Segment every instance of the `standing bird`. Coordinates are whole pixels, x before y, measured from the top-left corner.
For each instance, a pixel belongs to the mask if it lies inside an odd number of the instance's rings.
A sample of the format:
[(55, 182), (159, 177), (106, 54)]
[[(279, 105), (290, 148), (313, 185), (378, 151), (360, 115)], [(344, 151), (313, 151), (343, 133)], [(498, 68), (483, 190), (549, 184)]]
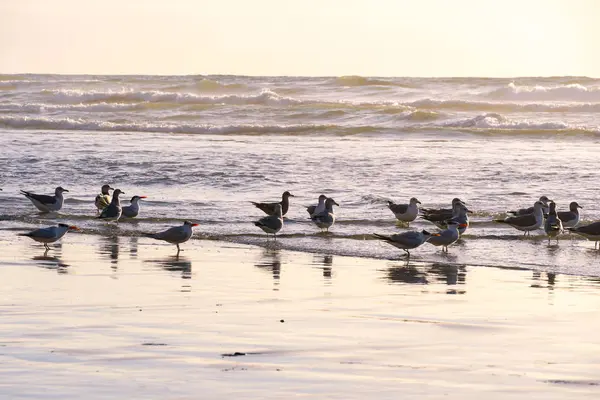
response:
[(79, 231), (80, 229), (76, 226), (72, 226), (65, 224), (61, 223), (57, 226), (53, 226), (39, 229), (26, 233), (19, 234), (19, 236), (24, 236), (29, 237), (35, 241), (42, 243), (44, 243), (44, 246), (48, 251), (49, 249), (48, 243), (52, 243), (55, 242), (61, 238), (69, 231), (74, 230)]
[(436, 215), (436, 216), (440, 215), (444, 220), (451, 219), (455, 210), (456, 204), (460, 203), (466, 205), (466, 204), (458, 198), (454, 198), (451, 203), (451, 208), (442, 208), (438, 209), (430, 208), (421, 208), (420, 210), (423, 214), (427, 216)]
[(318, 199), (318, 204), (316, 205), (312, 205), (306, 208), (307, 211), (311, 217), (315, 214), (323, 213), (322, 212), (326, 210), (325, 205), (327, 198), (328, 197), (322, 194), (321, 194)]
[(556, 204), (552, 200), (549, 204), (549, 212), (544, 224), (544, 230), (548, 237), (548, 246), (550, 243), (550, 239), (555, 237), (558, 245), (558, 235), (563, 232), (563, 225), (561, 220), (559, 216), (557, 216), (556, 209)]
[(110, 185), (106, 184), (101, 187), (101, 194), (98, 194), (95, 199), (95, 205), (97, 209), (98, 214), (99, 213), (111, 203), (110, 189), (111, 190), (115, 190)]
[(37, 209), (44, 213), (53, 212), (59, 211), (62, 208), (64, 200), (63, 193), (69, 191), (59, 186), (55, 190), (55, 196), (41, 195), (35, 194), (30, 192), (21, 190), (21, 194), (25, 195), (33, 204)]
[(175, 244), (177, 247), (177, 256), (181, 250), (179, 244), (183, 243), (189, 240), (193, 233), (193, 228), (199, 225), (186, 220), (183, 225), (174, 227), (158, 233), (144, 234), (144, 236), (159, 240), (165, 241), (171, 244)]
[(433, 214), (429, 214), (422, 216), (422, 218), (434, 224), (438, 227), (442, 229), (446, 229), (448, 225), (448, 221), (453, 220), (459, 223), (458, 231), (460, 235), (464, 234), (464, 233), (469, 226), (469, 220), (468, 213), (472, 213), (463, 202), (457, 201), (459, 202), (454, 202), (452, 212), (449, 217), (446, 211), (438, 213)]
[(561, 221), (564, 228), (572, 228), (576, 227), (580, 220), (580, 214), (578, 208), (584, 208), (576, 202), (571, 202), (569, 206), (569, 211), (558, 212), (557, 214)]
[(417, 216), (419, 211), (418, 204), (422, 204), (419, 200), (414, 197), (410, 199), (409, 204), (396, 204), (392, 201), (388, 201), (388, 207), (394, 214), (396, 218), (400, 221), (409, 223), (415, 220)]
[(448, 252), (448, 246), (454, 243), (460, 238), (459, 229), (460, 223), (454, 220), (451, 220), (447, 222), (448, 228), (440, 232), (432, 234), (428, 241), (431, 244), (435, 246), (442, 246), (442, 252)]
[(594, 248), (598, 247), (600, 250), (600, 246), (597, 245), (600, 241), (600, 222), (596, 222), (583, 226), (572, 228), (568, 228), (569, 231), (584, 237), (589, 240), (595, 241), (595, 246)]
[(325, 204), (325, 210), (319, 213), (314, 213), (311, 217), (311, 219), (321, 230), (324, 229), (328, 230), (335, 222), (335, 215), (333, 209), (333, 205), (340, 206), (333, 198), (327, 198)]
[(254, 223), (257, 227), (261, 228), (265, 233), (269, 234), (273, 234), (276, 241), (276, 234), (282, 229), (283, 225), (283, 221), (282, 208), (281, 204), (277, 203), (275, 205), (275, 210), (274, 214), (266, 216), (255, 222)]
[[(535, 203), (534, 206), (526, 208), (522, 208), (517, 210), (511, 211), (507, 211), (506, 213), (514, 216), (518, 216), (530, 214), (534, 213), (534, 211)], [(545, 216), (548, 213), (549, 209), (548, 203), (552, 201), (546, 196), (541, 196), (538, 201), (543, 203), (542, 211)]]
[(416, 231), (409, 231), (397, 234), (394, 234), (390, 236), (382, 235), (374, 233), (373, 235), (377, 238), (383, 240), (387, 243), (393, 246), (403, 250), (407, 253), (408, 257), (410, 257), (410, 253), (409, 250), (416, 248), (420, 246), (431, 238), (432, 234), (425, 230), (420, 232)]
[(113, 191), (113, 196), (111, 202), (107, 207), (103, 209), (102, 213), (97, 218), (107, 221), (114, 221), (118, 222), (118, 221), (122, 214), (122, 208), (120, 203), (119, 194), (126, 194), (120, 190), (121, 189), (117, 189)]
[(130, 218), (134, 218), (138, 216), (139, 212), (139, 201), (148, 197), (146, 196), (137, 196), (137, 195), (132, 197), (130, 201), (130, 205), (122, 207), (122, 217)]
[(534, 212), (531, 214), (520, 215), (511, 217), (508, 217), (503, 220), (494, 220), (494, 222), (503, 223), (510, 225), (519, 230), (524, 231), (524, 235), (529, 235), (531, 231), (539, 229), (543, 224), (544, 220), (543, 207), (545, 206), (543, 202), (537, 201), (534, 205)]
[(282, 194), (282, 198), (281, 202), (273, 203), (264, 203), (250, 202), (258, 208), (267, 214), (271, 215), (275, 214), (276, 210), (276, 205), (280, 205), (282, 214), (282, 217), (286, 215), (289, 208), (289, 197), (296, 197), (289, 192), (290, 191), (286, 191)]

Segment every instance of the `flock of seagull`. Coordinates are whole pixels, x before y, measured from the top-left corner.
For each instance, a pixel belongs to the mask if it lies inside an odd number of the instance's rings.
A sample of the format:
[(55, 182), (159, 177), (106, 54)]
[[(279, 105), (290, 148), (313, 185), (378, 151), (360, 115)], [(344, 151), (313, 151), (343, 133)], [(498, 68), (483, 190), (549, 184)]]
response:
[[(418, 231), (411, 230), (391, 235), (372, 234), (377, 238), (404, 251), (410, 258), (410, 251), (426, 243), (441, 247), (442, 251), (448, 252), (448, 247), (456, 242), (468, 229), (470, 211), (465, 203), (457, 197), (453, 199), (450, 208), (420, 208), (421, 201), (412, 197), (407, 204), (399, 204), (389, 201), (388, 206), (398, 221), (408, 225), (419, 217), (434, 224), (442, 230), (432, 233), (426, 230)], [(595, 248), (600, 249), (600, 221), (583, 226), (578, 226), (580, 219), (579, 209), (584, 208), (576, 202), (570, 202), (569, 211), (557, 211), (555, 202), (543, 195), (530, 207), (507, 212), (507, 217), (503, 219), (495, 219), (494, 222), (507, 224), (529, 235), (531, 231), (543, 228), (548, 238), (548, 243), (553, 238), (558, 241), (558, 235), (566, 230), (575, 233), (595, 242)], [(100, 220), (117, 222), (123, 218), (136, 218), (140, 211), (140, 203), (146, 196), (132, 196), (129, 206), (121, 206), (120, 195), (125, 194), (122, 190), (113, 188), (109, 185), (103, 185), (94, 202)], [(285, 191), (280, 202), (250, 202), (267, 215), (253, 223), (259, 228), (276, 239), (276, 235), (284, 227), (284, 218), (290, 207), (290, 197), (294, 197), (289, 191)], [(340, 206), (335, 200), (322, 194), (317, 203), (306, 208), (312, 222), (323, 231), (328, 231), (334, 225), (336, 218), (333, 206)], [(179, 245), (189, 240), (193, 233), (193, 227), (199, 225), (186, 220), (182, 225), (173, 227), (157, 233), (143, 233), (144, 236), (177, 245), (178, 255), (181, 250)], [(44, 213), (59, 211), (63, 207), (65, 189), (59, 186), (55, 190), (54, 196), (36, 194), (26, 191), (20, 191), (39, 210)], [(56, 226), (47, 227), (20, 234), (43, 244), (48, 251), (48, 243), (52, 243), (63, 237), (69, 231), (81, 229), (76, 226), (61, 223)]]

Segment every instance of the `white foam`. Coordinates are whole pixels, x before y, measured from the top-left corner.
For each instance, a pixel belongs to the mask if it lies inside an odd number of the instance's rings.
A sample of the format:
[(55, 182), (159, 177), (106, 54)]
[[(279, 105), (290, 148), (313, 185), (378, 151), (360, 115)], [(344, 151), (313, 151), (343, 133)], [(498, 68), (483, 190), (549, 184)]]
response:
[(555, 122), (544, 122), (526, 119), (522, 120), (513, 120), (496, 113), (489, 113), (473, 117), (458, 119), (446, 122), (440, 125), (444, 127), (465, 128), (505, 130), (551, 131), (560, 130), (586, 131), (596, 133), (600, 133), (600, 127), (589, 127), (569, 124), (561, 121)]
[(537, 100), (546, 101), (557, 100), (583, 102), (595, 102), (600, 101), (600, 87), (594, 86), (589, 87), (579, 84), (574, 84), (551, 86), (518, 86), (511, 82), (506, 87), (493, 90), (484, 96), (496, 99), (504, 99), (520, 101), (528, 101)]
[(235, 105), (252, 104), (275, 105), (279, 106), (284, 105), (289, 105), (302, 103), (302, 101), (290, 97), (282, 96), (268, 89), (264, 89), (257, 94), (239, 95), (217, 95), (213, 96), (201, 95), (190, 93), (168, 92), (156, 90), (148, 91), (140, 91), (130, 88), (123, 88), (120, 90), (92, 90), (70, 89), (57, 89), (43, 90), (42, 93), (51, 95), (53, 101), (64, 103), (81, 102), (139, 102), (197, 104), (230, 104)]

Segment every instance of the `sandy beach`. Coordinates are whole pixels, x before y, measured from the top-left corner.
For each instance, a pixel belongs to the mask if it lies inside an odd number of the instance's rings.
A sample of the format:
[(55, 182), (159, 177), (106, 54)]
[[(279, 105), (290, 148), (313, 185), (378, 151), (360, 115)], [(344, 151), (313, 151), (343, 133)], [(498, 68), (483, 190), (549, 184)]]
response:
[(566, 399), (598, 398), (600, 387), (596, 366), (600, 363), (597, 312), (600, 303), (598, 278), (552, 274), (528, 270), (462, 266), (438, 263), (391, 261), (286, 251), (271, 243), (267, 248), (193, 239), (177, 259), (173, 247), (136, 237), (114, 238), (72, 233), (45, 255), (42, 246), (3, 230), (0, 236), (0, 280), (2, 287), (0, 338), (0, 391), (9, 399), (51, 398), (70, 399), (218, 399), (226, 397), (280, 399), (296, 396), (321, 399), (410, 398)]

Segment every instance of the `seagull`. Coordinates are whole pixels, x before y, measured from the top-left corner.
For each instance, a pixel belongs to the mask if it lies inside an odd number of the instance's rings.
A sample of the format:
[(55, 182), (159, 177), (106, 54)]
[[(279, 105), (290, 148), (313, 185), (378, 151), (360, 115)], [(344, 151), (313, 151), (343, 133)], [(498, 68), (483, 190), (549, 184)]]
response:
[(534, 205), (534, 212), (531, 214), (520, 215), (516, 216), (508, 217), (503, 220), (494, 220), (494, 222), (505, 223), (510, 225), (519, 230), (524, 231), (524, 235), (528, 235), (532, 231), (538, 229), (543, 226), (544, 218), (543, 211), (544, 203), (541, 201), (537, 201)]
[(407, 254), (410, 258), (410, 249), (414, 249), (420, 246), (428, 240), (432, 235), (432, 234), (425, 230), (420, 232), (416, 231), (409, 231), (389, 236), (374, 233), (373, 235), (377, 238), (383, 240), (387, 243), (398, 248), (404, 250)]
[(28, 198), (38, 210), (45, 213), (59, 211), (62, 207), (64, 201), (63, 192), (67, 192), (69, 191), (59, 186), (55, 190), (55, 196), (41, 195), (35, 194), (30, 192), (21, 190), (20, 192)]
[[(183, 225), (174, 227), (158, 233), (144, 234), (144, 236), (159, 240), (162, 240), (177, 246), (177, 255), (181, 250), (179, 244), (183, 243), (189, 240), (193, 233), (193, 228), (199, 225), (186, 220)], [(115, 194), (117, 192), (115, 189)]]
[(595, 241), (595, 249), (597, 246), (600, 250), (600, 246), (597, 245), (600, 240), (600, 222), (595, 222), (588, 225), (572, 228), (568, 228), (568, 230), (574, 233), (582, 236), (590, 240)]
[(286, 215), (289, 208), (289, 197), (296, 197), (289, 192), (290, 191), (286, 191), (282, 194), (282, 198), (281, 202), (273, 203), (265, 203), (251, 202), (253, 205), (269, 215), (274, 215), (276, 211), (276, 205), (281, 205), (282, 215)]
[(79, 231), (81, 229), (76, 226), (71, 226), (67, 224), (60, 223), (58, 226), (53, 226), (39, 229), (26, 233), (19, 234), (19, 236), (24, 236), (29, 237), (35, 241), (42, 243), (44, 243), (44, 246), (48, 251), (49, 249), (48, 243), (52, 243), (55, 242), (64, 236), (68, 231), (73, 230)]
[(98, 194), (95, 199), (95, 205), (98, 211), (99, 213), (111, 203), (111, 197), (109, 191), (115, 189), (110, 186), (111, 185), (106, 184), (101, 187), (101, 194)]
[(448, 222), (448, 228), (440, 232), (432, 234), (428, 241), (431, 244), (435, 246), (442, 246), (442, 252), (448, 252), (448, 246), (456, 242), (460, 238), (459, 228), (461, 224), (453, 219)]
[(579, 222), (580, 218), (579, 210), (578, 209), (583, 207), (576, 202), (571, 202), (569, 206), (570, 211), (558, 212), (558, 217), (562, 222), (564, 228), (571, 228), (576, 227)]
[(273, 214), (262, 218), (254, 223), (257, 226), (262, 229), (265, 233), (269, 234), (273, 234), (276, 241), (276, 234), (282, 229), (283, 225), (282, 207), (280, 203), (275, 203), (275, 210)]
[(425, 215), (437, 215), (442, 214), (446, 217), (443, 219), (451, 219), (456, 205), (458, 203), (466, 204), (458, 198), (454, 198), (451, 203), (451, 208), (443, 208), (439, 209), (429, 208), (421, 208), (420, 211)]
[(392, 201), (388, 201), (388, 207), (394, 214), (396, 218), (400, 221), (409, 223), (415, 220), (418, 214), (419, 209), (417, 204), (422, 204), (419, 200), (414, 197), (410, 199), (409, 204), (396, 204)]
[(550, 201), (549, 206), (549, 212), (544, 224), (544, 230), (548, 236), (548, 244), (550, 244), (550, 238), (556, 238), (557, 243), (558, 245), (558, 235), (563, 232), (563, 225), (561, 219), (556, 212), (556, 205), (554, 201)]
[(321, 213), (326, 210), (325, 205), (326, 199), (327, 201), (327, 196), (321, 194), (318, 199), (318, 204), (316, 205), (312, 205), (306, 208), (307, 211), (311, 217), (315, 214), (317, 214)]
[(119, 194), (126, 194), (119, 189), (114, 189), (113, 196), (111, 202), (102, 212), (97, 218), (102, 219), (106, 221), (114, 221), (118, 222), (118, 221), (122, 214), (122, 208), (120, 203)]
[(320, 213), (316, 213), (311, 216), (311, 219), (319, 228), (328, 230), (335, 222), (335, 215), (333, 209), (333, 205), (340, 206), (333, 198), (327, 198), (325, 205), (325, 210)]
[[(506, 214), (511, 214), (515, 216), (519, 216), (523, 215), (532, 214), (534, 211), (534, 206), (526, 208), (522, 208), (514, 211), (507, 211)], [(548, 212), (549, 208), (548, 203), (552, 201), (546, 196), (541, 196), (538, 201), (543, 203), (543, 206), (542, 211), (545, 216)]]
[(433, 223), (438, 227), (442, 229), (446, 229), (448, 225), (448, 220), (454, 220), (460, 224), (458, 229), (460, 236), (465, 232), (469, 225), (469, 220), (468, 213), (472, 213), (463, 202), (458, 201), (453, 203), (453, 209), (451, 215), (448, 215), (445, 211), (438, 214), (430, 214), (422, 216), (422, 218)]
[(147, 196), (138, 196), (136, 195), (131, 198), (130, 204), (131, 205), (122, 207), (122, 217), (130, 218), (134, 218), (138, 216), (139, 212), (139, 200), (147, 198)]

